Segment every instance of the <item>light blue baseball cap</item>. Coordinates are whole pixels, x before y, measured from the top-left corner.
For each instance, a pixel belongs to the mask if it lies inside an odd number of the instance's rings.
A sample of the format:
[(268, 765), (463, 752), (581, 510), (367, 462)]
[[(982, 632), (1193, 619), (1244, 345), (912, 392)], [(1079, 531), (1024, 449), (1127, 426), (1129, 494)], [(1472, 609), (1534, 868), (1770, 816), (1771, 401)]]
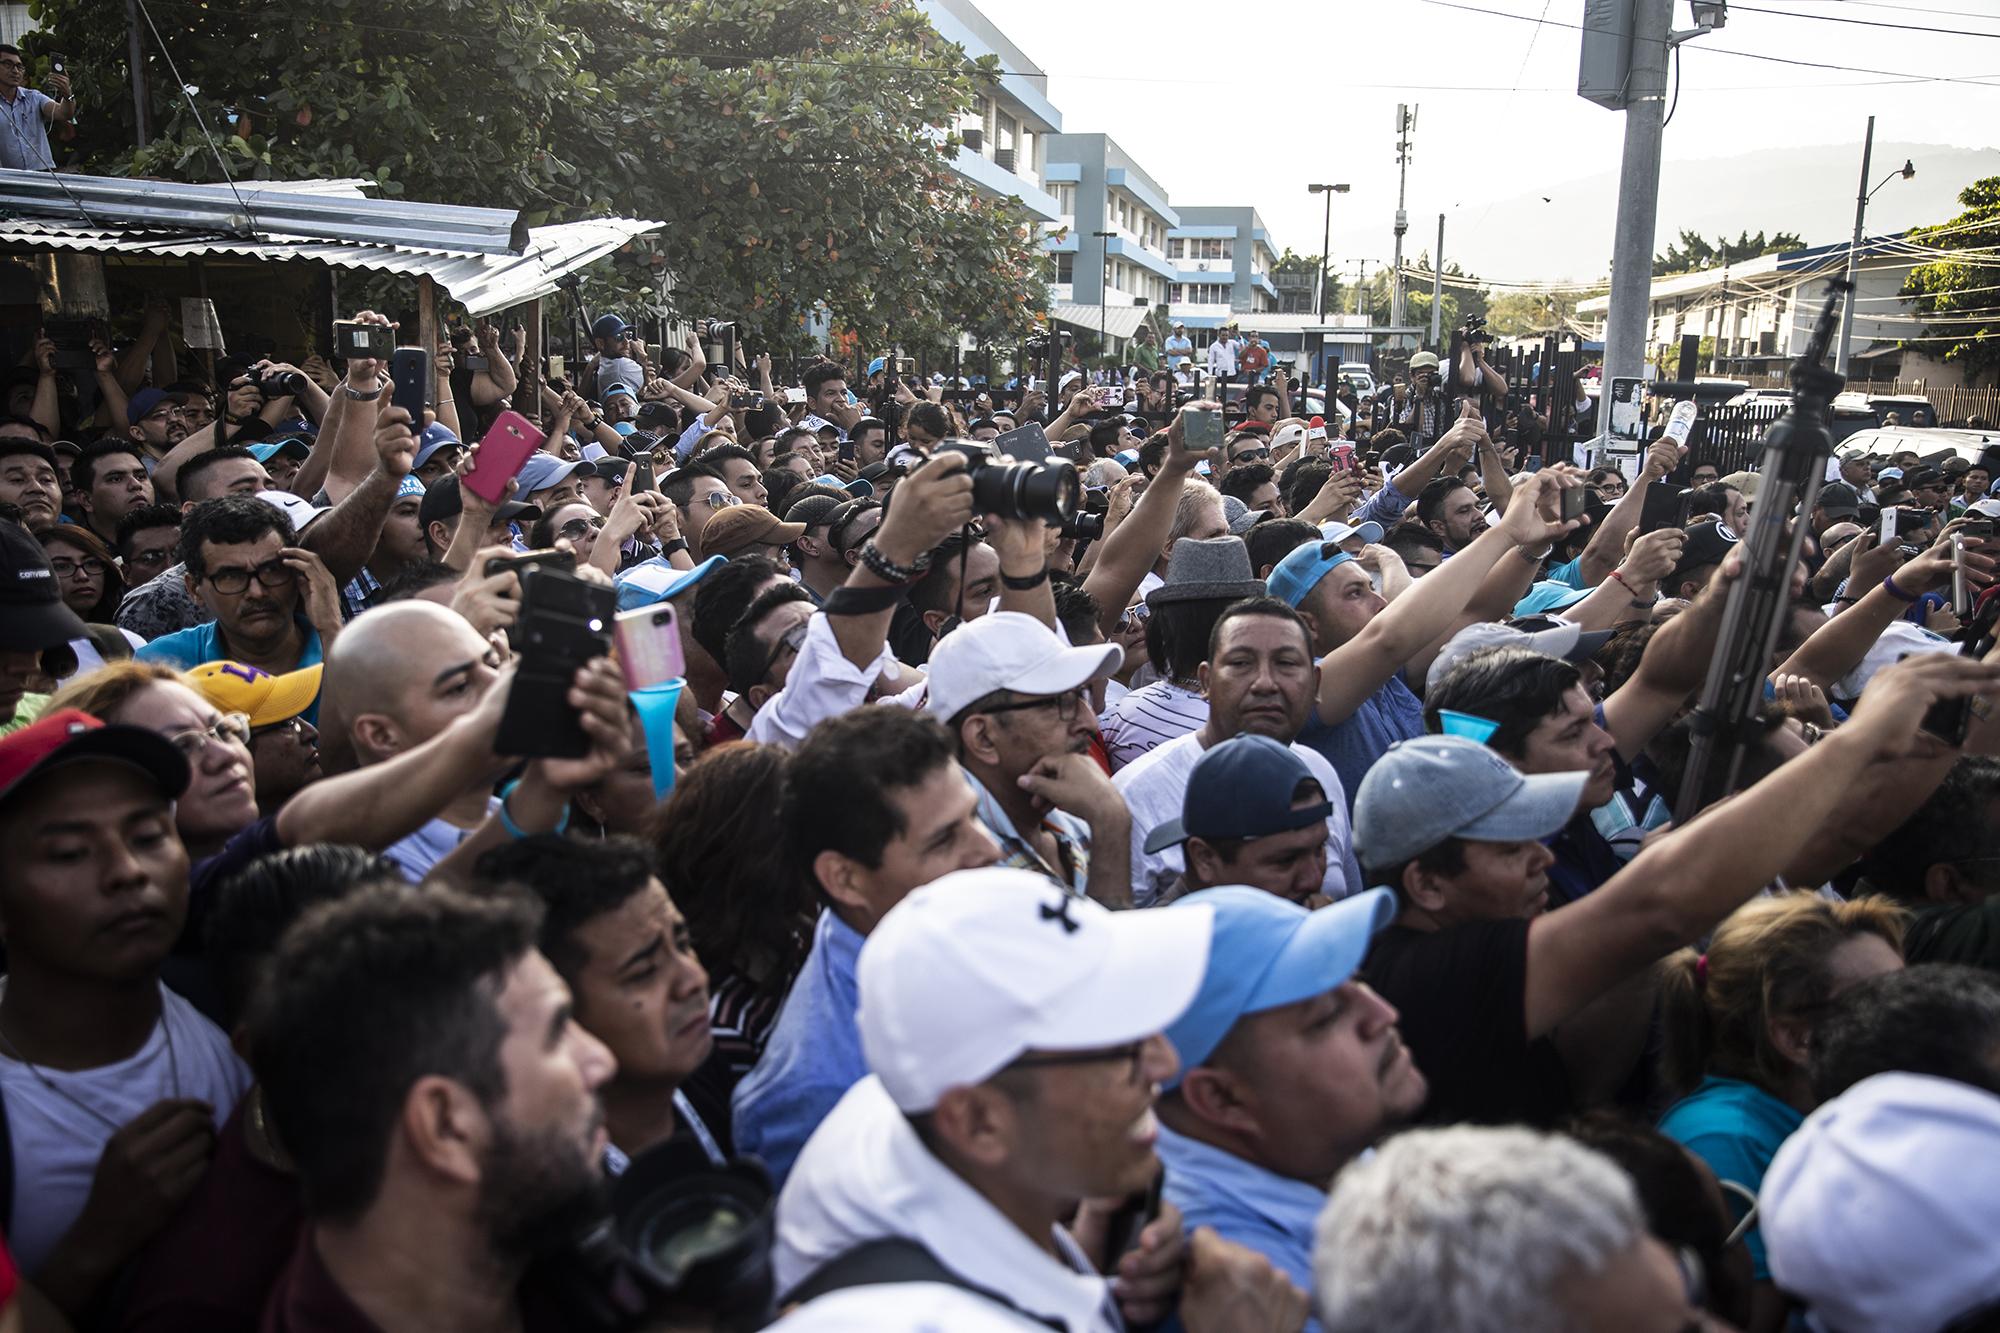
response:
[(1353, 561), (1355, 557), (1341, 550), (1336, 542), (1330, 541), (1308, 542), (1296, 548), (1279, 561), (1266, 581), (1268, 592), (1296, 609), (1327, 574), (1339, 565)]
[(280, 440), (249, 445), (249, 452), (259, 463), (267, 463), (281, 452), (303, 463), (309, 455), (310, 449), (306, 442), (296, 437), (291, 437)]
[(1581, 602), (1593, 594), (1594, 589), (1579, 589), (1559, 580), (1541, 580), (1532, 584), (1527, 593), (1514, 607), (1514, 616), (1530, 616), (1562, 610)]
[(1396, 743), (1365, 773), (1354, 806), (1352, 846), (1358, 860), (1371, 871), (1395, 867), (1453, 837), (1471, 841), (1540, 841), (1559, 832), (1575, 813), (1591, 775), (1588, 770), (1527, 776), (1483, 744), (1458, 736), (1426, 736)]
[(1180, 1069), (1167, 1086), (1177, 1086), (1184, 1072), (1208, 1059), (1241, 1018), (1325, 994), (1349, 980), (1360, 967), (1373, 936), (1391, 922), (1397, 913), (1395, 895), (1386, 889), (1371, 889), (1314, 911), (1260, 889), (1240, 885), (1192, 892), (1163, 911), (1204, 905), (1213, 911), (1213, 929), (1206, 971), (1194, 1001), (1165, 1034), (1179, 1055)]
[(546, 452), (537, 452), (529, 456), (517, 475), (519, 486), (517, 494), (523, 497), (560, 485), (585, 464), (580, 461), (570, 461)]
[(649, 559), (618, 575), (615, 580), (618, 611), (622, 612), (673, 599), (694, 589), (706, 576), (726, 562), (725, 557), (717, 555), (709, 557), (692, 569), (683, 571), (673, 567), (663, 556)]

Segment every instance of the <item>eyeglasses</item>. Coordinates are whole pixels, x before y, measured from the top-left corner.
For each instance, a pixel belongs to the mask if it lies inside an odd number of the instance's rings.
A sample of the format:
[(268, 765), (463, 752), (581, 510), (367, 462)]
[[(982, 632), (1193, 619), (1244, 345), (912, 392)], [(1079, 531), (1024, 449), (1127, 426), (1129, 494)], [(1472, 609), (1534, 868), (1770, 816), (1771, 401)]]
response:
[(1139, 1080), (1146, 1043), (1142, 1041), (1120, 1046), (1081, 1051), (1027, 1055), (1013, 1061), (1009, 1068), (1059, 1067), (1105, 1063), (1129, 1063), (1128, 1080), (1135, 1082)]
[(704, 496), (699, 502), (716, 509), (738, 506), (745, 503), (742, 498), (727, 490), (719, 490)]
[(146, 565), (161, 564), (172, 560), (174, 548), (170, 546), (157, 549), (141, 549), (133, 551), (126, 561), (127, 565)]
[(250, 734), (253, 739), (276, 734), (286, 734), (296, 741), (303, 743), (316, 736), (316, 730), (305, 719), (302, 714), (282, 722), (252, 729)]
[(252, 570), (230, 567), (210, 571), (204, 578), (217, 592), (227, 595), (241, 594), (247, 590), (253, 577), (261, 587), (274, 590), (293, 585), (298, 577), (280, 558), (266, 562)]
[(18, 59), (8, 58), (0, 58), (0, 67), (21, 69), (25, 68), (24, 62)]
[(67, 579), (75, 575), (79, 570), (91, 576), (96, 577), (104, 575), (108, 569), (105, 562), (95, 556), (88, 556), (79, 561), (67, 559), (51, 559), (50, 564), (52, 572), (60, 579)]
[(975, 709), (974, 712), (992, 715), (1052, 707), (1056, 709), (1060, 720), (1066, 723), (1074, 720), (1087, 691), (1086, 685), (1064, 693)]
[(776, 665), (781, 655), (788, 650), (795, 654), (800, 651), (807, 635), (810, 620), (800, 622), (784, 633), (773, 645), (759, 673), (760, 680), (768, 676)]
[(557, 537), (573, 540), (578, 540), (591, 533), (602, 529), (606, 523), (603, 517), (573, 519), (563, 524), (557, 531)]
[(210, 741), (225, 745), (233, 743), (247, 746), (253, 734), (246, 714), (237, 712), (220, 715), (207, 726), (170, 735), (166, 739), (190, 763), (197, 759)]
[(1257, 448), (1239, 452), (1232, 456), (1231, 463), (1237, 463), (1268, 460), (1272, 456), (1270, 450), (1266, 448)]

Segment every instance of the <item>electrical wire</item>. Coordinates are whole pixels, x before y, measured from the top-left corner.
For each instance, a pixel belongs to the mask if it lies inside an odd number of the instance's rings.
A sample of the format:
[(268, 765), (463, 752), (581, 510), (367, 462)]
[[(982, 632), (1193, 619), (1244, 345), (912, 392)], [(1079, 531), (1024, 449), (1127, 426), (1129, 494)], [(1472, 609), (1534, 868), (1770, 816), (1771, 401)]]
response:
[(1673, 63), (1673, 86), (1672, 99), (1661, 125), (1662, 131), (1670, 124), (1678, 104), (1678, 97), (1681, 86), (1681, 46), (1677, 44), (1672, 47)]
[(151, 31), (179, 91), (186, 102), (232, 194), (250, 226), (255, 227), (255, 217), (238, 189), (219, 148), (186, 84), (182, 79), (170, 52), (152, 16), (145, 0), (135, 0), (136, 6)]
[(1731, 9), (1737, 12), (1755, 13), (1789, 18), (1935, 34), (1968, 37), (1978, 37), (2000, 40), (2000, 32), (1972, 30), (1890, 22), (1886, 21), (1765, 8), (1741, 4), (1738, 0), (1732, 0)]

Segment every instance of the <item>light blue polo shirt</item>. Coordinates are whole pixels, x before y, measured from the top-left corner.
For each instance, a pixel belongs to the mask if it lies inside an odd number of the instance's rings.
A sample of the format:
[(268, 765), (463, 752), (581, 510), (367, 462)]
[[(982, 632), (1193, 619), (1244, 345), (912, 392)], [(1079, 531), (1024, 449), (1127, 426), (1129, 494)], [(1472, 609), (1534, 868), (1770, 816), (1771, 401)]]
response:
[[(1328, 1199), (1325, 1189), (1277, 1174), (1216, 1147), (1179, 1134), (1161, 1122), (1156, 1147), (1165, 1167), (1164, 1197), (1180, 1210), (1186, 1232), (1206, 1225), (1223, 1238), (1261, 1254), (1305, 1292), (1312, 1293), (1312, 1257), (1315, 1224)], [(1320, 1323), (1310, 1319), (1305, 1326), (1307, 1333), (1320, 1333)]]
[[(135, 650), (133, 656), (137, 661), (158, 663), (185, 671), (211, 661), (230, 660), (229, 650), (222, 644), (220, 622), (214, 620), (159, 637)], [(300, 658), (291, 670), (299, 670), (323, 663), (323, 648), (318, 631), (299, 616), (296, 620), (305, 636)], [(303, 715), (309, 723), (318, 725), (318, 696)]]
[(777, 1017), (759, 1061), (733, 1090), (732, 1133), (738, 1153), (761, 1157), (771, 1174), (775, 1188), (782, 1185), (808, 1138), (850, 1088), (870, 1073), (858, 1036), (858, 956), (865, 938), (829, 910), (821, 911), (810, 952)]

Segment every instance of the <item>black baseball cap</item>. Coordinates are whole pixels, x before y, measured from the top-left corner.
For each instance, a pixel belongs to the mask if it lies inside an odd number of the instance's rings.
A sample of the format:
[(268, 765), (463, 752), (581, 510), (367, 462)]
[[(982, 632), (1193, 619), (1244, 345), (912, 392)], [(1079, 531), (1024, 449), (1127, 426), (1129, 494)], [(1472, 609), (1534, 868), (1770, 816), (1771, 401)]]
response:
[(17, 523), (0, 521), (0, 649), (15, 651), (41, 651), (66, 645), (71, 640), (87, 636), (85, 623), (63, 603), (58, 582), (40, 543)]
[[(427, 528), (431, 522), (449, 519), (463, 512), (463, 499), (457, 475), (446, 475), (433, 482), (426, 490), (420, 505), (418, 517), (421, 528)], [(499, 506), (496, 512), (496, 521), (534, 521), (541, 517), (540, 507), (511, 499)]]
[(1860, 500), (1858, 492), (1844, 483), (1830, 482), (1823, 485), (1818, 494), (1817, 505), (1827, 516), (1853, 518), (1859, 511)]
[[(1703, 522), (1688, 525), (1685, 529), (1686, 541), (1679, 561), (1667, 579), (1669, 587), (1677, 587), (1680, 582), (1702, 568), (1720, 564), (1739, 541), (1738, 535), (1718, 522)], [(1822, 497), (1828, 488), (1822, 488)]]

